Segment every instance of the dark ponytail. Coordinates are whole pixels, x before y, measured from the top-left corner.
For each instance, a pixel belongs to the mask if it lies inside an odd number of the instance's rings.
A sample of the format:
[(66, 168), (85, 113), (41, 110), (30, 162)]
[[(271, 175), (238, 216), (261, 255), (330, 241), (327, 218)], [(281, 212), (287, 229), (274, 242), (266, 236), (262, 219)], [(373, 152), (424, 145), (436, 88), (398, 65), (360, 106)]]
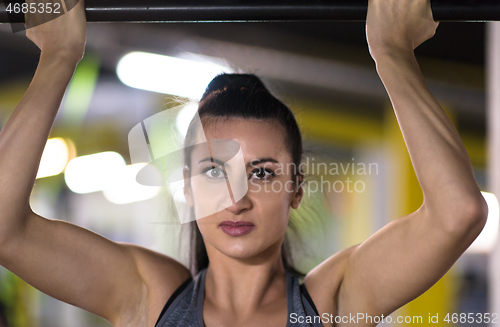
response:
[[(228, 118), (235, 117), (252, 119), (275, 120), (285, 133), (285, 144), (291, 155), (295, 167), (300, 167), (303, 151), (301, 134), (293, 112), (282, 102), (271, 94), (260, 79), (256, 76), (251, 74), (222, 74), (217, 76), (209, 83), (199, 104), (198, 111), (202, 124), (206, 118)], [(191, 221), (190, 226), (190, 252), (189, 263), (191, 272), (195, 275), (208, 266), (209, 261), (203, 238), (196, 221)], [(294, 268), (288, 235), (286, 235), (282, 247), (282, 259), (284, 267), (295, 276), (301, 278), (305, 275)], [(185, 165), (189, 167), (191, 158), (190, 145), (194, 144), (195, 124), (190, 124), (186, 138), (184, 158)], [(299, 184), (302, 180), (303, 176), (301, 171), (294, 171), (293, 179)], [(291, 221), (288, 227), (294, 229)]]

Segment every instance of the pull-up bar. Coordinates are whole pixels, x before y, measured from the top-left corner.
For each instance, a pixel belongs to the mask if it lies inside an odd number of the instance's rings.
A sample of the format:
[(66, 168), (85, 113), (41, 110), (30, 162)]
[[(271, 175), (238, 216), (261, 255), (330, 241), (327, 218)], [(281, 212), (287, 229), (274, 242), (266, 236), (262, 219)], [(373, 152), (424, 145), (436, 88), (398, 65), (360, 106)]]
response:
[[(242, 22), (311, 21), (365, 21), (368, 0), (289, 0), (285, 1), (267, 0), (106, 0), (86, 0), (87, 19), (91, 22), (163, 22), (167, 23), (180, 22)], [(500, 0), (432, 0), (433, 15), (436, 21), (500, 21)], [(4, 6), (0, 1), (0, 23), (15, 23), (24, 22), (24, 14), (11, 15), (10, 22)]]

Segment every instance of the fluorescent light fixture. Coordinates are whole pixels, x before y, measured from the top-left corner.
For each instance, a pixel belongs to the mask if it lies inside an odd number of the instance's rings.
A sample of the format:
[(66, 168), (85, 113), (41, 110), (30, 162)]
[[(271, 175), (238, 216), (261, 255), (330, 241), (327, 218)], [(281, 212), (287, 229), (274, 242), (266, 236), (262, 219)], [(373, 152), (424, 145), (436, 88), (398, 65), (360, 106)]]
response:
[(136, 176), (141, 169), (147, 165), (147, 163), (137, 163), (139, 164), (128, 165), (120, 169), (114, 176), (114, 180), (110, 185), (112, 186), (103, 191), (105, 198), (112, 203), (117, 204), (125, 204), (147, 200), (155, 197), (160, 191), (161, 187), (144, 186), (136, 182)]
[(44, 148), (36, 178), (41, 178), (58, 175), (63, 172), (69, 160), (70, 155), (70, 151), (68, 145), (64, 139), (60, 138), (53, 138), (48, 140)]
[(115, 174), (126, 165), (125, 161), (121, 155), (115, 152), (105, 152), (101, 153), (78, 157), (70, 161), (67, 166), (65, 172), (65, 181), (70, 190), (76, 193), (82, 194), (100, 191), (112, 187), (112, 183), (116, 181)]
[(117, 74), (120, 80), (126, 85), (131, 87), (155, 92), (174, 95), (199, 100), (203, 94), (210, 81), (217, 75), (224, 72), (230, 72), (229, 68), (223, 66), (210, 61), (204, 61), (185, 59), (155, 54), (143, 52), (131, 52), (120, 59), (117, 68)]
[(189, 125), (193, 119), (198, 109), (198, 103), (188, 103), (178, 114), (176, 120), (176, 124), (177, 128), (181, 135), (185, 138), (187, 134), (187, 132)]
[(488, 205), (488, 215), (486, 224), (481, 233), (471, 245), (466, 252), (473, 253), (489, 253), (493, 248), (497, 240), (499, 228), (500, 214), (499, 202), (494, 194), (486, 192), (481, 192)]

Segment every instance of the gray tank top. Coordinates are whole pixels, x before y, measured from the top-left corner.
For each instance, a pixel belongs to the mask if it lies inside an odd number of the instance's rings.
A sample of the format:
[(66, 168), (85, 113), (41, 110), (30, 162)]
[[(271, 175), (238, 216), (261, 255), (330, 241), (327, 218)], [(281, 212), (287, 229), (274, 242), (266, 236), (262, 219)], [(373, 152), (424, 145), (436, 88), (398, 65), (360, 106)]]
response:
[[(203, 305), (206, 269), (204, 269), (194, 278), (190, 278), (176, 290), (165, 306), (155, 327), (204, 327), (203, 318)], [(287, 297), (288, 309), (288, 321), (286, 327), (322, 327), (321, 322), (305, 323), (305, 321), (314, 321), (314, 317), (319, 317), (317, 310), (304, 285), (299, 284), (299, 280), (286, 270)], [(306, 315), (311, 318), (306, 320)]]

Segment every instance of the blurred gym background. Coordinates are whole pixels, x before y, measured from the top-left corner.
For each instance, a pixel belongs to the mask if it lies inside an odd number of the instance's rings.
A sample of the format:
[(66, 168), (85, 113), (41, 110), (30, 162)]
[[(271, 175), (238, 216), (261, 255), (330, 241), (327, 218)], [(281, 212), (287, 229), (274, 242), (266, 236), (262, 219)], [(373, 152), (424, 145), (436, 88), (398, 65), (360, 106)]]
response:
[[(179, 224), (172, 223), (165, 202), (165, 193), (161, 188), (141, 186), (135, 182), (135, 173), (145, 165), (131, 160), (128, 137), (130, 131), (147, 118), (171, 108), (178, 109), (177, 127), (181, 132), (193, 111), (197, 99), (216, 70), (254, 73), (263, 79), (268, 87), (296, 113), (306, 141), (307, 161), (329, 169), (310, 173), (312, 181), (328, 181), (337, 188), (313, 190), (313, 182), (308, 187), (306, 203), (297, 220), (303, 244), (296, 251), (296, 261), (302, 270), (307, 271), (337, 251), (361, 242), (392, 220), (418, 209), (422, 202), (422, 194), (388, 98), (376, 72), (366, 44), (363, 23), (302, 23), (89, 24), (86, 56), (79, 65), (63, 101), (46, 148), (31, 200), (32, 208), (44, 217), (70, 221), (116, 241), (132, 242), (183, 260), (183, 253), (179, 246)], [(481, 237), (440, 281), (426, 293), (399, 310), (396, 315), (422, 316), (425, 323), (429, 314), (444, 316), (448, 313), (492, 313), (495, 258), (492, 254), (498, 231), (498, 203), (493, 193), (499, 194), (499, 174), (494, 172), (493, 145), (500, 152), (499, 134), (487, 124), (495, 95), (488, 91), (489, 51), (493, 45), (492, 27), (485, 23), (441, 23), (435, 37), (417, 49), (418, 60), (431, 89), (459, 131), (472, 161), (478, 182), (490, 208), (489, 222)], [(72, 327), (111, 326), (106, 321), (41, 293), (0, 266), (0, 327)], [(4, 125), (27, 88), (37, 66), (39, 51), (22, 33), (13, 33), (7, 24), (0, 26), (0, 128)], [(495, 110), (498, 118), (500, 105), (497, 101)], [(364, 165), (368, 169), (364, 172), (357, 170)], [(401, 325), (422, 325), (415, 322)], [(500, 48), (499, 32), (496, 46)]]

